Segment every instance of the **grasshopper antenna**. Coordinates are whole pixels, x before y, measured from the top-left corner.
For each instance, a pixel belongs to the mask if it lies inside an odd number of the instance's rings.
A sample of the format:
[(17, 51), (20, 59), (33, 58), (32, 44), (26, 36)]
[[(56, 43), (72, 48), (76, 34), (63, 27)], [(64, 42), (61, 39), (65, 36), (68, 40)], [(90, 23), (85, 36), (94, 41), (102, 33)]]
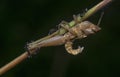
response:
[(104, 13), (105, 12), (102, 12), (97, 24), (97, 26), (99, 26), (103, 17)]

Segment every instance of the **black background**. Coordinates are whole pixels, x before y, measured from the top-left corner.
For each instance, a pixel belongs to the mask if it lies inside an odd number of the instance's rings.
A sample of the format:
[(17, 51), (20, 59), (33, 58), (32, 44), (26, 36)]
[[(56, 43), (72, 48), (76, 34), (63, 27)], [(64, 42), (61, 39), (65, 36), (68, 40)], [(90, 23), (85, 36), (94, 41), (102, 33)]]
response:
[[(119, 2), (114, 0), (114, 1), (103, 9), (101, 10), (104, 10), (105, 14), (100, 25), (102, 29), (102, 30), (94, 35), (90, 36), (89, 37), (82, 40), (75, 41), (75, 43), (85, 47), (84, 52), (76, 56), (73, 56), (67, 53), (63, 46), (59, 46), (53, 47), (42, 48), (38, 54), (32, 58), (26, 60), (20, 64), (3, 75), (2, 77), (118, 77), (120, 73), (120, 8), (120, 4)], [(24, 47), (27, 42), (33, 41), (43, 37), (47, 35), (50, 29), (54, 28), (58, 24), (63, 20), (67, 21), (71, 21), (72, 19), (72, 15), (75, 14), (82, 13), (86, 7), (88, 9), (92, 7), (101, 1), (102, 0), (1, 0), (0, 3), (0, 42), (0, 67), (12, 60), (23, 53), (25, 51)], [(97, 22), (100, 16), (101, 11), (99, 11), (88, 19), (90, 21), (95, 24), (97, 24)]]

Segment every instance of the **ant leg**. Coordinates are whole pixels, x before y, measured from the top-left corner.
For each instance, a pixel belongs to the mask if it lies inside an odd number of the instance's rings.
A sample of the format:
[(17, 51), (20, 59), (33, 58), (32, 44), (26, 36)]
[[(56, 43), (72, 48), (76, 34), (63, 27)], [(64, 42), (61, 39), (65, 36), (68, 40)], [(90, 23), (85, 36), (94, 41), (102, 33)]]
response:
[(78, 49), (73, 49), (72, 46), (73, 43), (70, 41), (69, 41), (65, 43), (65, 48), (69, 54), (76, 55), (82, 52), (84, 48), (85, 47), (82, 47), (78, 46)]

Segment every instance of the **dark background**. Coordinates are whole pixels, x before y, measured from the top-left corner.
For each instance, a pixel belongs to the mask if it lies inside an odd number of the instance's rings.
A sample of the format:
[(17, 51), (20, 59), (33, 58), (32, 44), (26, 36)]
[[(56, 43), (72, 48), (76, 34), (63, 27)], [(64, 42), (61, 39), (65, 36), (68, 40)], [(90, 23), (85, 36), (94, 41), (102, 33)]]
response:
[[(74, 41), (76, 42), (80, 45), (85, 47), (84, 52), (76, 56), (73, 56), (67, 53), (63, 46), (61, 46), (42, 48), (40, 51), (37, 55), (31, 58), (26, 60), (14, 68), (4, 74), (2, 77), (118, 77), (120, 73), (120, 7), (120, 3), (117, 1), (112, 2), (109, 6), (106, 6), (104, 10), (105, 14), (100, 25), (102, 29), (102, 30), (94, 35), (90, 36), (89, 37), (82, 40)], [(12, 60), (23, 53), (24, 53), (25, 49), (24, 48), (26, 43), (32, 41), (36, 40), (45, 36), (48, 34), (49, 30), (53, 28), (63, 20), (70, 21), (72, 20), (72, 15), (75, 14), (82, 13), (86, 7), (88, 9), (92, 7), (101, 1), (102, 0), (0, 0), (0, 53), (0, 67)], [(96, 24), (100, 16), (101, 11), (99, 11), (91, 17), (88, 20)]]

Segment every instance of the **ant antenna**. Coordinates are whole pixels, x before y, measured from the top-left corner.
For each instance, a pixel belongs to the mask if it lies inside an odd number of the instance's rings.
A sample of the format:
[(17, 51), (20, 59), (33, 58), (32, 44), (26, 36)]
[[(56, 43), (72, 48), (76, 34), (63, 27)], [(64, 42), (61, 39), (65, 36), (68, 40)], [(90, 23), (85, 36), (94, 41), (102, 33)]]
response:
[(104, 13), (105, 12), (102, 12), (98, 22), (97, 25), (98, 26), (99, 26), (103, 17)]

